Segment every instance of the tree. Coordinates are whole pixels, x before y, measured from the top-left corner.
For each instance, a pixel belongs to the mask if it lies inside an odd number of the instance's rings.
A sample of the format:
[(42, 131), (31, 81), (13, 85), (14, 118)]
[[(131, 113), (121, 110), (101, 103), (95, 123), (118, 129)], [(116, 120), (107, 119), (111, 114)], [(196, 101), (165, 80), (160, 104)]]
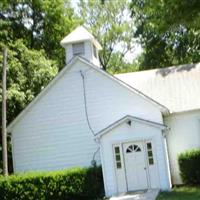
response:
[[(97, 1), (91, 0), (86, 1), (84, 0), (80, 0), (79, 5), (79, 10), (78, 14), (83, 20), (84, 25), (90, 30), (100, 43), (103, 49), (100, 53), (100, 62), (104, 70), (110, 71), (111, 73), (115, 72), (119, 72), (120, 66), (124, 66), (124, 68), (129, 67), (129, 71), (130, 69), (134, 70), (134, 66), (129, 64), (125, 59), (126, 54), (134, 51), (135, 47), (135, 40), (133, 36), (135, 31), (133, 22), (130, 17), (129, 3), (128, 0), (114, 1), (110, 0), (106, 1), (98, 0)], [(132, 60), (128, 62), (132, 64)]]
[[(59, 0), (55, 1), (47, 0), (2, 0), (0, 3), (0, 47), (6, 44), (9, 48), (8, 55), (8, 94), (7, 123), (9, 124), (26, 106), (49, 82), (57, 73), (60, 69), (64, 67), (64, 50), (60, 46), (59, 41), (75, 27), (79, 22), (78, 18), (75, 15), (69, 0)], [(11, 145), (8, 141), (9, 155), (9, 171), (12, 171)], [(2, 63), (2, 57), (0, 54), (0, 63)], [(2, 163), (0, 160), (0, 168), (2, 167)], [(0, 151), (2, 151), (1, 145), (0, 147)]]
[[(9, 43), (8, 48), (9, 46), (8, 57), (7, 83), (8, 103), (8, 122), (12, 121), (21, 110), (41, 91), (57, 73), (58, 71), (55, 61), (47, 59), (44, 50), (37, 51), (39, 50), (30, 50), (24, 45), (22, 40), (18, 40), (13, 43)], [(0, 57), (0, 61), (2, 61), (2, 57)]]
[(198, 0), (190, 0), (192, 1), (184, 0), (166, 0), (162, 2), (160, 13), (162, 10), (163, 16), (162, 14), (163, 21), (164, 26), (168, 28), (172, 28), (180, 25), (181, 24), (187, 28), (198, 29), (200, 28), (200, 1)]
[[(22, 40), (18, 40), (13, 43), (8, 44), (9, 51), (8, 52), (7, 87), (7, 120), (9, 124), (25, 107), (49, 82), (57, 73), (58, 69), (54, 61), (47, 59), (43, 50), (37, 51), (39, 50), (30, 50), (24, 45)], [(1, 54), (0, 59), (1, 64), (3, 58)], [(0, 72), (2, 75), (2, 67)], [(2, 100), (0, 97), (0, 103)], [(10, 154), (9, 156), (10, 160), (11, 158)], [(0, 93), (2, 93), (1, 89)], [(10, 164), (11, 166), (11, 159)]]
[[(192, 6), (186, 6), (188, 3), (184, 0), (181, 4), (179, 0), (172, 1), (170, 0), (160, 1), (162, 0), (154, 0), (150, 1), (144, 0), (143, 1), (137, 0), (132, 0), (131, 8), (133, 20), (135, 23), (137, 30), (135, 34), (135, 37), (139, 38), (144, 50), (144, 52), (140, 59), (141, 61), (139, 69), (148, 69), (188, 63), (194, 63), (200, 61), (200, 44), (199, 46), (200, 38), (200, 31), (197, 24), (199, 24), (197, 20), (199, 19), (197, 14), (196, 9), (192, 10), (188, 16), (192, 15), (195, 22), (189, 22), (189, 17), (184, 17), (180, 19), (181, 14), (185, 13), (187, 9), (187, 11), (197, 4), (197, 1), (193, 1)], [(181, 12), (176, 12), (179, 10)]]
[[(200, 27), (200, 1), (198, 0), (190, 0), (192, 1), (184, 0), (150, 0), (152, 1), (145, 0), (139, 1), (141, 0), (132, 0), (130, 7), (132, 11), (132, 16), (136, 15), (137, 17), (139, 16), (148, 19), (148, 21), (161, 30), (173, 29), (174, 28), (176, 29), (180, 24), (188, 28), (199, 29)], [(141, 13), (138, 12), (140, 11)]]
[(56, 60), (60, 70), (64, 65), (64, 50), (60, 46), (59, 41), (75, 27), (76, 27), (79, 22), (78, 18), (76, 17), (72, 8), (69, 0), (59, 0), (55, 1), (47, 0), (19, 0), (17, 1), (14, 0), (10, 1), (1, 1), (0, 6), (0, 26), (1, 30), (5, 30), (1, 34), (1, 41), (5, 42), (14, 41), (17, 39), (23, 39), (24, 44), (29, 48), (39, 50), (43, 48), (48, 58)]
[(7, 142), (7, 138), (6, 121), (7, 119), (6, 114), (7, 116), (6, 107), (6, 81), (7, 61), (7, 49), (8, 48), (4, 47), (3, 54), (3, 59), (2, 76), (2, 148), (3, 166), (3, 175), (6, 176), (8, 175), (8, 163)]

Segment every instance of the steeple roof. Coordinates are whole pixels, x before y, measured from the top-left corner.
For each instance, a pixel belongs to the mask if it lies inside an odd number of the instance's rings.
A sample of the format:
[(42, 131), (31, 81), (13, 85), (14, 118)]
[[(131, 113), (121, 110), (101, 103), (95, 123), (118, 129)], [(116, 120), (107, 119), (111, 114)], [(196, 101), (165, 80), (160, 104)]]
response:
[(91, 40), (98, 50), (101, 50), (102, 48), (98, 41), (95, 39), (93, 35), (86, 30), (83, 26), (78, 26), (78, 27), (63, 39), (60, 43), (63, 47), (67, 44), (72, 43), (74, 43), (84, 41)]

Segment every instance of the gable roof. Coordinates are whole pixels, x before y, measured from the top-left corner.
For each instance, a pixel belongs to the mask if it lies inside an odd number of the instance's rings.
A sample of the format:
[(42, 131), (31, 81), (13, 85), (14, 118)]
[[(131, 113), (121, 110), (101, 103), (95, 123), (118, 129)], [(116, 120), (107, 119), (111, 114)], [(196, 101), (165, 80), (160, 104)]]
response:
[(90, 33), (82, 26), (78, 26), (78, 27), (65, 37), (60, 43), (64, 48), (65, 44), (73, 43), (78, 42), (89, 40), (90, 40), (94, 43), (98, 50), (101, 50), (102, 48), (98, 41), (94, 38), (94, 36)]
[(120, 74), (114, 75), (119, 79), (134, 87), (150, 97), (168, 108), (172, 114), (173, 113), (182, 112), (192, 110), (200, 109), (200, 63), (197, 64), (190, 64), (170, 67), (166, 68), (149, 70), (137, 72)]
[(122, 118), (116, 121), (105, 128), (99, 131), (99, 132), (94, 136), (99, 138), (101, 137), (105, 134), (112, 130), (113, 129), (124, 123), (128, 123), (129, 121), (133, 121), (138, 122), (149, 125), (154, 127), (159, 128), (163, 130), (167, 128), (168, 127), (163, 124), (162, 124), (155, 122), (144, 119), (129, 115), (127, 115)]
[(40, 92), (26, 108), (9, 124), (8, 129), (7, 127), (8, 132), (11, 132), (14, 126), (29, 110), (35, 104), (39, 101), (39, 100), (54, 84), (56, 82), (72, 67), (75, 62), (80, 61), (86, 64), (95, 70), (103, 74), (116, 82), (124, 87), (128, 89), (132, 92), (140, 96), (144, 99), (151, 103), (159, 108), (162, 113), (168, 113), (168, 109), (155, 101), (136, 89), (128, 85), (119, 79), (114, 76), (111, 75), (87, 60), (86, 59), (79, 56), (76, 56), (63, 68), (49, 84)]

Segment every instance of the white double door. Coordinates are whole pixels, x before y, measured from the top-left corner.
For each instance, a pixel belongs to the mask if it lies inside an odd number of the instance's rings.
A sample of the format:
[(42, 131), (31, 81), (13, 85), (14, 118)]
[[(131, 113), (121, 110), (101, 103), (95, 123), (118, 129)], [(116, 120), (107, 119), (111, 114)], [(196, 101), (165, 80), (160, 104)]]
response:
[(123, 146), (123, 152), (125, 164), (125, 170), (127, 183), (127, 187), (128, 191), (130, 191), (146, 189), (148, 188), (147, 175), (146, 156), (145, 150), (143, 144), (143, 142), (131, 142), (129, 143), (124, 143)]

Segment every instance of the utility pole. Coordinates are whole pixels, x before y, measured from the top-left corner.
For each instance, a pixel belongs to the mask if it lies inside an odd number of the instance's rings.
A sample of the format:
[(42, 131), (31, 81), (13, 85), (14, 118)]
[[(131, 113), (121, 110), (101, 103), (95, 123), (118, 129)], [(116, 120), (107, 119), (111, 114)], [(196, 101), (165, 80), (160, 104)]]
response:
[(3, 51), (3, 62), (2, 79), (2, 148), (3, 166), (3, 175), (6, 176), (8, 175), (8, 163), (7, 146), (7, 138), (6, 121), (6, 77), (7, 59), (7, 51), (6, 46)]

